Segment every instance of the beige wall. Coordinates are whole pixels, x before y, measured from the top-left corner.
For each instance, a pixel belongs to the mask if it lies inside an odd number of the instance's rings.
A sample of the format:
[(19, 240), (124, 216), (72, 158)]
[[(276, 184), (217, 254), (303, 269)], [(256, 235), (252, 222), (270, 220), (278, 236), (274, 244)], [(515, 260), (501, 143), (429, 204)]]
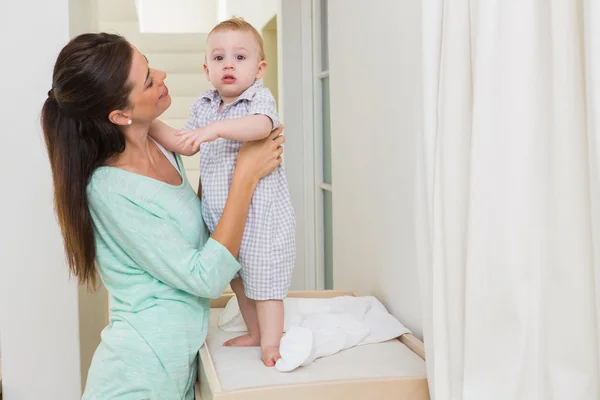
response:
[(267, 72), (264, 77), (263, 82), (265, 87), (269, 88), (273, 95), (278, 105), (279, 105), (278, 84), (279, 86), (278, 69), (278, 47), (277, 38), (278, 34), (277, 29), (277, 16), (274, 16), (262, 30), (261, 35), (263, 37), (265, 56), (267, 63)]
[(269, 88), (279, 108), (279, 89), (278, 64), (277, 43), (277, 16), (274, 16), (262, 30), (261, 35), (263, 39), (265, 51), (265, 57), (267, 61), (267, 72), (264, 77), (263, 82), (265, 87)]
[(346, 289), (379, 296), (394, 315), (421, 336), (420, 308), (414, 232), (415, 140), (420, 128), (420, 2), (409, 0), (380, 0), (375, 7), (373, 2), (329, 0), (330, 68), (332, 133), (334, 256), (334, 283), (336, 289)]
[[(96, 290), (91, 290), (86, 287), (80, 286), (78, 291), (79, 317), (79, 332), (81, 383), (82, 391), (85, 387), (89, 367), (96, 349), (100, 342), (100, 335), (102, 330), (108, 323), (108, 294), (101, 282), (99, 286)], [(69, 0), (69, 12), (70, 36), (73, 37), (80, 34), (97, 30), (98, 26), (98, 7), (97, 0)]]
[(72, 36), (87, 32), (92, 31), (97, 27), (95, 10), (96, 10), (98, 0), (69, 0), (69, 19), (70, 31)]
[(271, 18), (279, 12), (279, 0), (227, 0), (226, 9), (226, 18), (234, 16), (243, 18), (255, 27), (259, 31), (268, 23)]
[(101, 340), (100, 337), (101, 331), (108, 325), (108, 293), (102, 285), (96, 291), (88, 290), (86, 287), (80, 286), (78, 295), (79, 303), (79, 324), (81, 384), (83, 390), (85, 387), (89, 369), (94, 354)]
[[(100, 342), (100, 334), (102, 330), (108, 323), (108, 294), (102, 283), (96, 290), (89, 290), (85, 287), (80, 286), (78, 291), (79, 317), (79, 334), (81, 383), (82, 391), (85, 387), (89, 368), (91, 361), (96, 349)], [(98, 25), (97, 6), (97, 0), (69, 0), (69, 7), (70, 33), (71, 37), (84, 33), (96, 30)]]

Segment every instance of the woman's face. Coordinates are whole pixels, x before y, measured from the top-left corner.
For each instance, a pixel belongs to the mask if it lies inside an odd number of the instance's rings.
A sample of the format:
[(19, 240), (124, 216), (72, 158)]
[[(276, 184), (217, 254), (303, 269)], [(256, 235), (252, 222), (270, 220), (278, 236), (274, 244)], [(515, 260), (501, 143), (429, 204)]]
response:
[(162, 114), (171, 105), (171, 100), (167, 86), (163, 83), (166, 77), (166, 73), (150, 68), (147, 59), (137, 48), (133, 47), (133, 59), (129, 79), (133, 86), (129, 99), (130, 105), (129, 114), (133, 123), (148, 124)]

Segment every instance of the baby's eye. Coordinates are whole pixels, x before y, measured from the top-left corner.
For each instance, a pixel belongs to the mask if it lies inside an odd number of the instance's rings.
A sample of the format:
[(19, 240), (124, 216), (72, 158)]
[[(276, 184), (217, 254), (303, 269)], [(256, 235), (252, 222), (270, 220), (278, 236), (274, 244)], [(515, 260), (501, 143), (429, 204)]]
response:
[(239, 61), (246, 59), (244, 58), (246, 57), (242, 55), (238, 55), (237, 57), (236, 55), (236, 59)]
[(213, 59), (217, 61), (221, 61), (223, 60), (223, 56), (217, 56)]

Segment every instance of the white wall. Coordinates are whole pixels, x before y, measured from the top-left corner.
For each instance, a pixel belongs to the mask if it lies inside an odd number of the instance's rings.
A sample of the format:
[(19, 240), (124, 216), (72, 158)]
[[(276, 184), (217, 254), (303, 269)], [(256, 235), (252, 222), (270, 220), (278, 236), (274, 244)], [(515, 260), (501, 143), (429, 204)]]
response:
[(332, 132), (334, 256), (334, 284), (337, 289), (349, 289), (378, 296), (395, 315), (417, 334), (422, 335), (414, 232), (415, 142), (419, 131), (420, 105), (420, 2), (411, 0), (379, 0), (376, 7), (372, 2), (329, 0), (329, 32)]
[(0, 122), (5, 150), (0, 158), (0, 178), (4, 189), (0, 209), (3, 213), (0, 229), (0, 334), (2, 338), (3, 394), (5, 400), (36, 399), (76, 399), (80, 397), (79, 343), (78, 332), (77, 284), (68, 278), (59, 230), (54, 215), (52, 201), (52, 182), (39, 124), (40, 109), (50, 87), (53, 64), (59, 51), (69, 38), (69, 0), (32, 0), (24, 2), (11, 2), (0, 11), (0, 50), (11, 62), (0, 63), (0, 93)]

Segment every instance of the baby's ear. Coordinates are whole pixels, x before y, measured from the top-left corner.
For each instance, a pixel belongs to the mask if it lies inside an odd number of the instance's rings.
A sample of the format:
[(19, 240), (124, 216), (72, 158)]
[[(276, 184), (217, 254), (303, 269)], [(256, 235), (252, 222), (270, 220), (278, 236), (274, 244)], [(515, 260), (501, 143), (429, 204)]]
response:
[(262, 60), (259, 64), (257, 73), (256, 78), (258, 80), (263, 79), (267, 69), (267, 62), (264, 60)]
[(209, 71), (208, 67), (206, 63), (204, 63), (203, 66), (204, 70), (207, 80), (211, 81), (210, 80)]

